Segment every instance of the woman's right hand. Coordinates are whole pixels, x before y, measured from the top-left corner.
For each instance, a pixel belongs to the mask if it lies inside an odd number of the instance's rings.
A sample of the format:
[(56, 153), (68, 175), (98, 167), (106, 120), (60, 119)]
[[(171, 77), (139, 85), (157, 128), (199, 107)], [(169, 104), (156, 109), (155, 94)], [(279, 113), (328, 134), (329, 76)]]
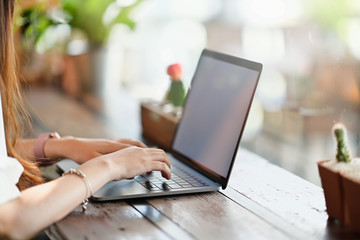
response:
[(134, 147), (130, 147), (108, 154), (97, 157), (101, 159), (101, 158), (110, 164), (110, 174), (111, 180), (116, 180), (127, 179), (132, 178), (139, 175), (153, 171), (161, 171), (162, 177), (169, 179), (171, 178), (171, 167), (170, 162), (165, 152), (160, 149), (146, 148)]

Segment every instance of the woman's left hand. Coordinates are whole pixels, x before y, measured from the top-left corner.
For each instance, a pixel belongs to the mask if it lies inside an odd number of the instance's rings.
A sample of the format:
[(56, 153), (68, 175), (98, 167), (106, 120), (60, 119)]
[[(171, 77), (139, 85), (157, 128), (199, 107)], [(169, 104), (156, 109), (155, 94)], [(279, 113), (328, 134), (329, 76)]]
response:
[(60, 139), (50, 139), (46, 142), (44, 146), (44, 150), (45, 156), (51, 159), (62, 158), (66, 158), (71, 159), (81, 164), (91, 159), (129, 147), (133, 146), (145, 148), (147, 147), (145, 144), (139, 141), (128, 139), (90, 139), (84, 138), (64, 137)]

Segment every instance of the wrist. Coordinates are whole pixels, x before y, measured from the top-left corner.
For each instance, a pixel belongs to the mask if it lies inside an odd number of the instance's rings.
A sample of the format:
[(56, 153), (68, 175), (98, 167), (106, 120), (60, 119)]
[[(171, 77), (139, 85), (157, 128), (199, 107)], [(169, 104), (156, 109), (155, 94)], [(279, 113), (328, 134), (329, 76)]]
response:
[(116, 167), (114, 163), (110, 159), (104, 158), (106, 157), (101, 156), (99, 160), (99, 164), (100, 168), (98, 169), (103, 169), (104, 171), (105, 172), (109, 174), (104, 174), (106, 177), (106, 182), (109, 182), (117, 179), (116, 173), (117, 173)]
[(96, 158), (93, 160), (97, 162), (99, 169), (102, 169), (103, 171), (107, 173), (108, 174), (105, 174), (107, 178), (106, 180), (107, 182), (120, 179), (119, 178), (119, 176), (123, 176), (122, 175), (123, 168), (119, 168), (119, 164), (116, 164), (115, 162), (116, 160), (113, 156), (113, 154), (106, 154), (108, 155), (103, 155)]
[(73, 145), (74, 138), (72, 137), (66, 136), (68, 137), (62, 137), (58, 139), (56, 138), (52, 138), (45, 142), (44, 147), (44, 151), (45, 155), (52, 159), (55, 159), (68, 158), (68, 154), (67, 154), (69, 147)]
[(49, 161), (51, 159), (50, 156), (45, 153), (45, 147), (46, 143), (52, 139), (60, 139), (60, 137), (58, 133), (57, 132), (54, 132), (50, 133), (46, 133), (40, 134), (34, 143), (34, 156), (36, 161), (45, 163)]
[[(95, 158), (88, 161), (81, 165), (78, 169), (83, 170), (87, 175), (92, 176), (96, 176), (97, 181), (100, 186), (97, 186), (94, 182), (92, 182), (93, 186), (95, 184), (95, 188), (100, 187), (106, 183), (112, 181), (116, 179), (115, 174), (116, 171), (113, 162), (103, 156), (102, 156)], [(91, 181), (93, 181), (93, 177), (92, 179)]]

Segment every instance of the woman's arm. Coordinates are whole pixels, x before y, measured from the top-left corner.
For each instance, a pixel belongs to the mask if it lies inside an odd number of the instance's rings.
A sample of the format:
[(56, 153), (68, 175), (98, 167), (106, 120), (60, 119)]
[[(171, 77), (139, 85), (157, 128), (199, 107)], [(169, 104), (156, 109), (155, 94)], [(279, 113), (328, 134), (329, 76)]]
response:
[[(55, 138), (51, 138), (47, 140), (44, 144), (44, 153), (46, 157), (48, 162), (51, 163), (62, 158), (68, 158), (73, 160), (80, 164), (85, 162), (90, 159), (106, 154), (111, 153), (132, 146), (143, 147), (147, 146), (141, 142), (129, 139), (95, 139), (77, 138), (69, 136), (67, 137), (63, 137), (59, 139)], [(34, 146), (36, 139), (25, 139), (20, 141), (17, 147), (17, 152), (21, 154), (24, 158), (34, 161), (36, 160), (34, 154)], [(47, 162), (42, 161), (43, 164)]]
[[(0, 239), (7, 238), (11, 238), (20, 239), (29, 238), (51, 224), (63, 218), (69, 213), (86, 198), (88, 193), (85, 181), (79, 176), (72, 174), (68, 174), (53, 181), (24, 190), (19, 198), (13, 200), (0, 206)], [(152, 171), (161, 171), (164, 177), (170, 179), (170, 163), (165, 154), (162, 150), (147, 148), (130, 147), (119, 151), (93, 159), (81, 165), (78, 169), (85, 173), (91, 185), (94, 192), (109, 181), (135, 177), (140, 174)]]

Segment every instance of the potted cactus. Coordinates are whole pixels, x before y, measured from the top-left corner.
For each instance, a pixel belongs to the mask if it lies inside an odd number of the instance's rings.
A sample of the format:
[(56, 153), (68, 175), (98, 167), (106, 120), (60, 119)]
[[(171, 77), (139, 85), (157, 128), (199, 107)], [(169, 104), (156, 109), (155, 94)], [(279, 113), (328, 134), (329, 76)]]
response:
[(186, 93), (183, 83), (181, 80), (182, 72), (181, 64), (177, 63), (168, 66), (167, 73), (170, 77), (171, 82), (167, 93), (164, 100), (160, 102), (143, 102), (141, 105), (141, 111), (142, 133), (144, 137), (159, 146), (165, 149), (169, 149), (179, 120), (181, 116), (183, 106)]
[(185, 90), (182, 80), (181, 82), (182, 69), (180, 63), (170, 65), (167, 69), (167, 72), (170, 77), (171, 81), (170, 86), (166, 99), (167, 100), (172, 103), (175, 107), (182, 107), (184, 103), (185, 95)]
[(360, 195), (360, 158), (352, 158), (346, 143), (346, 127), (342, 124), (338, 123), (333, 126), (333, 131), (337, 144), (337, 149), (336, 158), (333, 160), (322, 161), (318, 162), (318, 166), (325, 197), (328, 215), (330, 219), (335, 219), (339, 221), (341, 225), (349, 226), (352, 231), (360, 232), (360, 207), (359, 203)]
[(342, 181), (340, 172), (345, 170), (347, 166), (351, 161), (351, 157), (348, 149), (346, 143), (346, 129), (344, 125), (340, 123), (336, 123), (333, 127), (333, 132), (337, 145), (336, 159), (331, 160), (327, 160), (318, 162), (318, 167), (322, 185), (324, 192), (327, 210), (330, 219), (338, 220), (342, 224), (347, 224), (347, 219), (345, 219), (344, 202), (344, 193), (342, 185)]

